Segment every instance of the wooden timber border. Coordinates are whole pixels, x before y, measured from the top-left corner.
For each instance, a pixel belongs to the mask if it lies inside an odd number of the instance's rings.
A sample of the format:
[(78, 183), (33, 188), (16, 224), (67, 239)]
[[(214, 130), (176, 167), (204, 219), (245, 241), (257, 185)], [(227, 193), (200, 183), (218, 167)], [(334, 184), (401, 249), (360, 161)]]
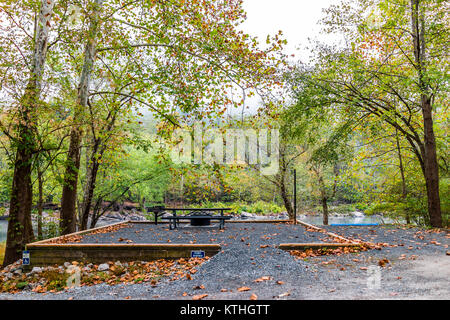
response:
[(362, 244), (346, 243), (283, 243), (278, 246), (280, 248), (279, 249), (288, 251), (295, 250), (319, 249), (334, 249), (346, 247), (352, 247), (356, 248), (364, 246)]
[(30, 254), (30, 266), (23, 266), (28, 269), (34, 266), (54, 265), (55, 264), (61, 265), (65, 262), (70, 262), (75, 261), (89, 263), (102, 263), (112, 261), (148, 261), (162, 259), (167, 259), (190, 258), (192, 251), (204, 251), (205, 256), (210, 257), (218, 253), (221, 249), (220, 244), (136, 244), (132, 243), (122, 244), (71, 243), (53, 243), (59, 240), (63, 241), (70, 237), (80, 235), (87, 234), (114, 226), (124, 225), (135, 222), (126, 221), (117, 223), (53, 238), (27, 244), (25, 248)]
[(306, 227), (326, 234), (331, 237), (344, 242), (334, 243), (325, 243), (327, 242), (319, 243), (283, 243), (278, 246), (279, 249), (287, 251), (299, 250), (316, 249), (334, 249), (346, 247), (362, 248), (371, 245), (367, 243), (360, 240), (352, 240), (341, 236), (334, 233), (329, 232), (324, 229), (297, 219), (297, 223), (298, 223)]
[[(75, 261), (90, 263), (102, 263), (112, 261), (148, 261), (162, 259), (167, 259), (190, 258), (192, 251), (204, 251), (206, 256), (213, 256), (222, 250), (220, 244), (150, 244), (100, 244), (88, 243), (84, 244), (78, 243), (54, 243), (66, 239), (73, 236), (78, 236), (100, 231), (114, 226), (118, 226), (130, 224), (155, 224), (155, 221), (123, 221), (117, 223), (73, 233), (66, 235), (27, 244), (25, 250), (30, 251), (30, 266), (26, 267), (59, 264)], [(297, 220), (298, 223), (307, 227), (327, 234), (344, 242), (342, 243), (282, 243), (278, 247), (283, 250), (305, 250), (311, 248), (316, 248), (362, 247), (368, 244), (361, 241), (354, 241), (335, 234), (313, 225)], [(292, 220), (233, 220), (226, 223), (285, 223), (292, 222)], [(158, 224), (168, 224), (168, 222), (158, 222)]]

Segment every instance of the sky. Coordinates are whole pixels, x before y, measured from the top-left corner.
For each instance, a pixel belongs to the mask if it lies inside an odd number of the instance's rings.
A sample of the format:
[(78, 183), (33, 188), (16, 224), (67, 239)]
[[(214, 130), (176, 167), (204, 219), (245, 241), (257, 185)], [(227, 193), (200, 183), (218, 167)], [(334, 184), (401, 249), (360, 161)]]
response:
[[(310, 54), (306, 47), (310, 45), (309, 38), (329, 43), (331, 42), (336, 43), (340, 39), (335, 35), (329, 35), (321, 33), (323, 27), (318, 22), (326, 15), (322, 10), (333, 4), (339, 4), (342, 0), (243, 0), (243, 7), (247, 14), (247, 19), (243, 24), (239, 26), (239, 29), (252, 36), (257, 36), (262, 48), (268, 35), (276, 35), (279, 30), (283, 31), (283, 36), (288, 42), (283, 53), (290, 55), (294, 53), (295, 57), (289, 57), (289, 60), (294, 61), (300, 60), (307, 63), (310, 59)], [(247, 98), (245, 104), (248, 108), (243, 113), (247, 115), (254, 114), (260, 105), (260, 100), (256, 95), (251, 98)], [(240, 114), (242, 109), (229, 108), (228, 114)]]
[[(308, 38), (319, 39), (327, 42), (336, 40), (334, 36), (320, 34), (321, 27), (317, 22), (324, 17), (323, 8), (326, 8), (333, 4), (339, 4), (341, 0), (243, 0), (243, 6), (247, 14), (247, 20), (239, 27), (245, 32), (259, 38), (260, 42), (264, 42), (268, 34), (273, 35), (282, 30), (284, 36), (288, 43), (285, 49), (285, 53), (290, 54), (294, 53), (296, 57), (306, 62), (308, 59), (309, 55), (305, 48), (308, 44)], [(301, 52), (295, 49), (301, 47)]]

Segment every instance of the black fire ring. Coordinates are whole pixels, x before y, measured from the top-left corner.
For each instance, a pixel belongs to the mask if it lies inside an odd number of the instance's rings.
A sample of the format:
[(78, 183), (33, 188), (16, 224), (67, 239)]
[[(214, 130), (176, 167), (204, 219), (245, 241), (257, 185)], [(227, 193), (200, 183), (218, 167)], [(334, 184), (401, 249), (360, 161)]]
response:
[(207, 226), (211, 225), (211, 218), (212, 218), (211, 214), (210, 214), (206, 212), (195, 212), (191, 214), (188, 216), (193, 218), (191, 219), (190, 220), (190, 225), (193, 226)]

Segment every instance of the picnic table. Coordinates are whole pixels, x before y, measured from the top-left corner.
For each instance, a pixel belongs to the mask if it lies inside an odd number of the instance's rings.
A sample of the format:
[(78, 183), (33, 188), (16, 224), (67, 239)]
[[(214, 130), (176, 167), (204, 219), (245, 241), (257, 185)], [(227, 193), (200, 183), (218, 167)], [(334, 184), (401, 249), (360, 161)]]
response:
[[(230, 210), (230, 208), (167, 208), (160, 206), (162, 207), (154, 207), (147, 210), (149, 212), (154, 212), (155, 220), (155, 224), (157, 224), (157, 218), (163, 214), (168, 211), (172, 211), (172, 216), (161, 217), (161, 219), (169, 221), (169, 226), (170, 230), (177, 228), (180, 220), (190, 220), (192, 226), (201, 226), (210, 225), (210, 220), (220, 220), (219, 226), (220, 230), (224, 228), (225, 221), (232, 218), (224, 215), (224, 211)], [(177, 211), (189, 211), (189, 214), (185, 215), (177, 215)], [(220, 215), (209, 214), (209, 212), (220, 212)]]

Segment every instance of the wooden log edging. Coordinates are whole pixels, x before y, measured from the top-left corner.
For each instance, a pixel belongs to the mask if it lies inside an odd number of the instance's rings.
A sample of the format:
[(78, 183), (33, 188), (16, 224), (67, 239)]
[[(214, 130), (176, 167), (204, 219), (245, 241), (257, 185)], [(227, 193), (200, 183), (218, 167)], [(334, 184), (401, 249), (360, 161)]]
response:
[(350, 243), (283, 243), (278, 246), (279, 249), (287, 251), (299, 250), (316, 249), (334, 249), (346, 247), (352, 247), (356, 248), (364, 246), (362, 244)]
[(220, 244), (82, 244), (78, 243), (74, 244), (47, 244), (43, 243), (37, 244), (33, 243), (26, 245), (26, 250), (30, 251), (30, 267), (34, 266), (51, 265), (56, 264), (60, 265), (69, 262), (75, 261), (87, 263), (103, 263), (111, 261), (120, 261), (124, 262), (131, 261), (148, 261), (162, 259), (168, 259), (191, 258), (191, 251), (204, 251), (205, 255), (210, 257), (220, 252), (221, 248)]
[(350, 244), (361, 245), (369, 245), (369, 243), (367, 243), (361, 240), (356, 241), (341, 236), (334, 233), (329, 232), (325, 229), (318, 227), (314, 225), (310, 224), (307, 223), (297, 219), (297, 223), (299, 223), (309, 228), (311, 228), (316, 230), (319, 232), (323, 232), (330, 236), (331, 237), (335, 238)]
[[(52, 265), (75, 261), (90, 263), (102, 263), (112, 261), (148, 261), (162, 259), (168, 259), (191, 258), (191, 251), (204, 251), (205, 255), (210, 257), (220, 252), (221, 248), (219, 244), (139, 244), (132, 243), (128, 244), (67, 243), (63, 243), (65, 239), (75, 236), (85, 235), (97, 231), (115, 226), (130, 224), (135, 222), (127, 220), (112, 224), (39, 241), (27, 244), (24, 249), (30, 252), (30, 265), (24, 267), (29, 268), (36, 266)], [(54, 243), (61, 239), (61, 243)]]
[(292, 220), (229, 220), (225, 223), (285, 223), (292, 222)]

